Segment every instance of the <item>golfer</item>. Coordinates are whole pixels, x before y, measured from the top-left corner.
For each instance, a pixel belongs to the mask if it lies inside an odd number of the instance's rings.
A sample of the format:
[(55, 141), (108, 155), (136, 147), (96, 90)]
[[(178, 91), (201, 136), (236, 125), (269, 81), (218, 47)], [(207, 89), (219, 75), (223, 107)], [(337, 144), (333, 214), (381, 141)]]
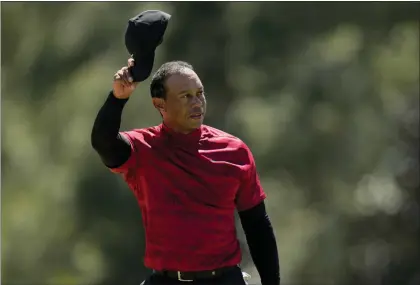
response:
[(252, 152), (242, 140), (230, 134), (203, 124), (206, 112), (206, 95), (203, 83), (190, 64), (180, 61), (167, 62), (158, 69), (151, 80), (150, 90), (153, 106), (162, 116), (162, 123), (156, 126), (125, 131), (120, 131), (121, 116), (125, 105), (139, 83), (134, 82), (129, 69), (137, 63), (130, 57), (127, 65), (114, 74), (113, 88), (99, 112), (94, 123), (91, 139), (92, 145), (107, 168), (113, 172), (121, 175), (135, 195), (141, 210), (144, 224), (146, 244), (144, 264), (154, 272), (145, 280), (145, 285), (193, 284), (245, 285), (241, 269), (241, 248), (236, 234), (234, 212), (238, 211), (253, 261), (260, 276), (262, 285), (280, 285), (279, 260), (275, 236), (263, 202), (266, 196), (261, 185)]

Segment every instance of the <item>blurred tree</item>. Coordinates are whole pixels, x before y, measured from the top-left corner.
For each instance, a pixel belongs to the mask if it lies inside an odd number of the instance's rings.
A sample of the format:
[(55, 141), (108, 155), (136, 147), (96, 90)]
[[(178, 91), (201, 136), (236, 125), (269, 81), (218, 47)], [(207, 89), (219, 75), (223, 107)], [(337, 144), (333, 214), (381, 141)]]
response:
[[(277, 233), (284, 282), (298, 284), (357, 284), (412, 285), (419, 283), (418, 267), (420, 254), (418, 150), (419, 41), (418, 2), (327, 3), (210, 2), (202, 3), (159, 2), (26, 3), (2, 3), (2, 183), (2, 283), (7, 285), (22, 284), (139, 284), (148, 272), (143, 265), (144, 242), (141, 215), (134, 197), (122, 180), (104, 167), (90, 146), (90, 132), (93, 121), (110, 88), (113, 73), (126, 62), (128, 55), (122, 42), (127, 19), (145, 9), (161, 9), (173, 15), (164, 43), (158, 50), (154, 68), (169, 60), (186, 60), (194, 65), (205, 86), (209, 104), (207, 123), (232, 133), (243, 139), (253, 150), (264, 187), (268, 194), (268, 209)], [(160, 116), (152, 109), (146, 81), (138, 87), (138, 95), (131, 99), (123, 115), (123, 129), (159, 124)], [(238, 228), (245, 253), (243, 265), (257, 279), (241, 232)]]

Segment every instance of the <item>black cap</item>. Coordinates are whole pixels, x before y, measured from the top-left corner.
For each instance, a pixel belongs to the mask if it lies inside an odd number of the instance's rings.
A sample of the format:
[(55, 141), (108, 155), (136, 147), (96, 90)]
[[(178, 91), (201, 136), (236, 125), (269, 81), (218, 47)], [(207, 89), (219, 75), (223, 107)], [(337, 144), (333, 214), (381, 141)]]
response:
[(130, 69), (134, 82), (138, 82), (143, 81), (148, 78), (151, 73), (153, 67), (156, 48), (163, 42), (163, 36), (167, 27), (171, 15), (158, 10), (149, 10), (143, 12), (129, 20), (127, 29), (125, 35), (125, 44), (128, 51), (133, 57), (135, 61), (135, 66)]

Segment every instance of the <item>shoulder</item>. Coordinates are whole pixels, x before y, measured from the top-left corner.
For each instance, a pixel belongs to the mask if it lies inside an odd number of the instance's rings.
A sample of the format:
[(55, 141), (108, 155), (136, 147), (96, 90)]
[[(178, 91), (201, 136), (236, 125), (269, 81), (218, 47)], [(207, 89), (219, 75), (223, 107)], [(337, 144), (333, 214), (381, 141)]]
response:
[(244, 142), (239, 138), (231, 134), (216, 128), (207, 125), (203, 125), (203, 132), (202, 136), (203, 138), (212, 139), (219, 139), (224, 140), (227, 142), (235, 143), (239, 145), (240, 144), (244, 144)]
[(246, 143), (240, 138), (231, 134), (213, 127), (205, 125), (203, 125), (203, 137), (212, 142), (218, 142), (226, 144), (226, 148), (236, 153), (237, 155), (246, 159), (252, 158), (252, 154), (250, 149)]
[(138, 142), (143, 143), (148, 142), (158, 137), (158, 136), (160, 132), (160, 127), (158, 126), (150, 126), (152, 127), (140, 128), (134, 129), (126, 131), (122, 131), (121, 134), (122, 134), (126, 137), (132, 142)]

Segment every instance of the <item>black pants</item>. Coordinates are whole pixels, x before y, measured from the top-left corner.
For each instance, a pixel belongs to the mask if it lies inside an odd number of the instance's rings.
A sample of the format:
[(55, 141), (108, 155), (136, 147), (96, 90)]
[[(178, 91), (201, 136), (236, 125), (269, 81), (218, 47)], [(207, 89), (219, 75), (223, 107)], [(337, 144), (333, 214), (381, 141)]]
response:
[(246, 284), (243, 278), (241, 268), (237, 267), (224, 273), (223, 275), (216, 278), (204, 279), (199, 280), (190, 282), (180, 281), (166, 276), (155, 274), (150, 275), (141, 285), (246, 285)]

